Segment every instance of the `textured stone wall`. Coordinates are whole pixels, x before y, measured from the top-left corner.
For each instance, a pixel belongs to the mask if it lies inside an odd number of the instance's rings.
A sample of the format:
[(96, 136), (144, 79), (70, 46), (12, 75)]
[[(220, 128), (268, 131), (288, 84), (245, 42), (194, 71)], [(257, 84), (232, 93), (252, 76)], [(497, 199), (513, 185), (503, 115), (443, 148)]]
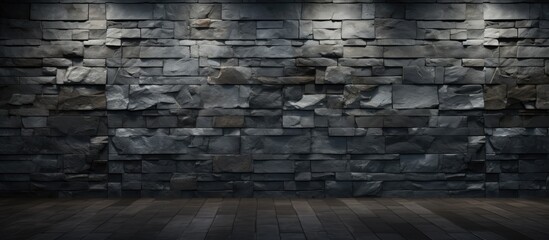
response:
[(48, 1), (2, 3), (0, 15), (0, 194), (71, 196), (465, 196), (547, 196), (549, 165), (549, 4), (536, 1), (425, 1), (421, 3), (339, 0), (335, 1), (247, 3), (228, 0), (161, 1), (157, 4), (134, 1), (54, 0)]

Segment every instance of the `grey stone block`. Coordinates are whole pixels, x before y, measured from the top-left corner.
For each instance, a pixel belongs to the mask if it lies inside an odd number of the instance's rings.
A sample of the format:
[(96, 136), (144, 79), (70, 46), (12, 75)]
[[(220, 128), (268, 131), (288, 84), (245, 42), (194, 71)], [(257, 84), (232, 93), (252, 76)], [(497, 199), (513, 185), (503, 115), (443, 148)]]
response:
[(276, 20), (299, 19), (301, 15), (301, 4), (287, 3), (265, 4), (257, 4), (254, 3), (250, 4), (222, 4), (222, 19), (239, 20)]
[(344, 89), (344, 103), (345, 107), (350, 108), (384, 108), (389, 107), (392, 103), (392, 98), (391, 94), (392, 90), (392, 86), (363, 85), (346, 85)]
[(140, 46), (139, 57), (142, 58), (189, 58), (190, 54), (189, 47), (180, 46), (168, 47), (160, 47), (146, 46), (142, 46), (141, 48)]
[(189, 58), (189, 59), (168, 60), (164, 60), (163, 73), (166, 76), (189, 76), (198, 75), (199, 65), (198, 59)]
[(376, 39), (415, 39), (417, 34), (416, 25), (416, 21), (412, 21), (393, 19), (375, 19), (375, 33)]
[(66, 72), (64, 79), (64, 83), (70, 84), (74, 83), (79, 84), (105, 84), (107, 81), (107, 72), (106, 68), (100, 68), (78, 67), (69, 67)]
[(394, 85), (393, 88), (393, 107), (396, 109), (402, 109), (425, 108), (436, 108), (439, 104), (437, 88), (436, 86), (428, 86), (406, 85)]
[(413, 3), (415, 4), (406, 4), (406, 19), (431, 20), (466, 20), (466, 4), (419, 4)]
[(530, 19), (530, 4), (484, 4), (484, 9), (483, 11), (485, 20), (503, 20), (524, 19)]
[(351, 38), (364, 38), (366, 39), (375, 38), (374, 21), (367, 21), (364, 20), (360, 21), (343, 21), (342, 26), (342, 33), (341, 37), (344, 39)]
[(243, 40), (250, 39), (252, 40), (256, 38), (256, 26), (255, 22), (245, 21), (241, 22), (233, 21), (215, 21), (211, 22), (207, 22), (207, 25), (199, 27), (195, 27), (191, 28), (190, 37), (193, 39), (226, 39)]
[(221, 4), (193, 4), (191, 5), (190, 14), (190, 18), (194, 18), (201, 19), (205, 18), (214, 19), (220, 19), (222, 11)]
[(120, 110), (127, 109), (129, 102), (129, 87), (125, 85), (107, 85), (106, 87), (107, 109), (112, 110)]
[(445, 84), (484, 84), (485, 74), (483, 70), (472, 68), (465, 68), (457, 66), (452, 66), (454, 67), (449, 67), (445, 68), (445, 72), (444, 81)]
[(99, 88), (83, 87), (62, 87), (59, 93), (58, 104), (58, 109), (63, 110), (89, 110), (106, 109), (106, 99), (105, 95), (104, 90)]
[(459, 110), (476, 109), (480, 109), (484, 108), (483, 89), (481, 85), (471, 85), (455, 86), (443, 85), (439, 90), (439, 98), (440, 104), (439, 108), (442, 110)]
[(30, 9), (30, 18), (33, 20), (88, 20), (88, 4), (44, 4), (32, 3)]
[(350, 19), (361, 19), (362, 11), (360, 4), (303, 4), (302, 19), (307, 19), (320, 20), (324, 19), (328, 20), (331, 19), (335, 20)]
[(549, 85), (539, 85), (537, 86), (536, 87), (537, 91), (536, 108), (541, 109), (549, 109)]
[(107, 3), (106, 6), (106, 19), (111, 20), (130, 20), (153, 19), (153, 15), (154, 5), (152, 4), (123, 4)]
[(403, 83), (408, 84), (434, 84), (435, 80), (435, 68), (433, 67), (415, 66), (404, 66), (403, 69)]

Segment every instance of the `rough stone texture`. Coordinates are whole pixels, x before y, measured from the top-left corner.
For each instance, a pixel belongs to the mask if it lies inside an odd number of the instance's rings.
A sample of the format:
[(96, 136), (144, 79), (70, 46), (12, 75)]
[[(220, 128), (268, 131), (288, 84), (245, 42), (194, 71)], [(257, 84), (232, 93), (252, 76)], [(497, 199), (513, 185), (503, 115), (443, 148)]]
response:
[(269, 1), (155, 1), (135, 0), (113, 1), (59, 1), (29, 0), (22, 4), (2, 4), (0, 18), (0, 195), (148, 197), (167, 196), (185, 197), (278, 196), (357, 196), (547, 196), (549, 105), (549, 5), (540, 1), (470, 1), (466, 0), (424, 1)]
[(396, 109), (403, 109), (426, 108), (436, 108), (439, 103), (437, 91), (437, 86), (428, 86), (406, 85), (394, 85), (393, 88), (393, 107)]

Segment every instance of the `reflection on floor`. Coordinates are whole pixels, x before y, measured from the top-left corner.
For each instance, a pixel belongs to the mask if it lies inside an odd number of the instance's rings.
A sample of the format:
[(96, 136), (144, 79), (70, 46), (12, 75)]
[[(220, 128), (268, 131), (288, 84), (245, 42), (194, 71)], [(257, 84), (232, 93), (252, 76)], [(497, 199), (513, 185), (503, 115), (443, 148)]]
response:
[(268, 198), (228, 199), (211, 198), (202, 199), (25, 199), (0, 198), (0, 235), (2, 239), (161, 239), (233, 239), (237, 240), (252, 239), (455, 239), (549, 239), (549, 199), (403, 199), (385, 198), (299, 199), (272, 199)]

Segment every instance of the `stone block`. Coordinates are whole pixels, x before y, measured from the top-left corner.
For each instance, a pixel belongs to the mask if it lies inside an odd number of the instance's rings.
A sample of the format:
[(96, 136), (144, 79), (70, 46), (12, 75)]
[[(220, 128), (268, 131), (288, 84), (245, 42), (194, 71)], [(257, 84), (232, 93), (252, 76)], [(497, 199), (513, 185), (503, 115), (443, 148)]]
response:
[(274, 153), (278, 154), (291, 153), (310, 153), (311, 138), (307, 136), (242, 136), (241, 139), (242, 144), (241, 147), (241, 153)]
[(369, 58), (382, 57), (383, 53), (383, 48), (378, 46), (368, 46), (364, 47), (345, 47), (343, 50), (343, 56), (346, 58)]
[(549, 51), (549, 47), (526, 46), (518, 46), (517, 49), (517, 57), (520, 58), (546, 58), (547, 55), (548, 57)]
[(347, 146), (346, 139), (345, 137), (318, 136), (317, 136), (313, 138), (312, 143), (311, 149), (312, 153), (333, 154), (344, 154), (347, 152), (346, 147)]
[(375, 19), (375, 35), (376, 39), (416, 39), (417, 30), (416, 21), (412, 21), (395, 19)]
[(50, 116), (48, 119), (48, 126), (53, 134), (68, 135), (94, 135), (98, 133), (99, 125), (99, 118), (95, 117), (83, 116)]
[(457, 86), (443, 85), (439, 90), (439, 100), (440, 104), (439, 108), (442, 110), (459, 110), (480, 109), (484, 108), (483, 87), (480, 85), (467, 85)]
[(244, 116), (216, 116), (213, 123), (214, 127), (237, 128), (240, 127), (244, 127)]
[(173, 175), (170, 179), (170, 189), (173, 190), (196, 190), (197, 188), (197, 178), (193, 176), (182, 174), (176, 173), (178, 174), (173, 174)]
[(433, 67), (417, 66), (404, 66), (403, 69), (403, 83), (408, 84), (434, 84), (436, 75), (435, 74), (435, 68)]
[(351, 83), (352, 78), (353, 68), (349, 67), (344, 67), (334, 66), (332, 67), (327, 67), (325, 73), (325, 77), (324, 79), (325, 83), (334, 84), (342, 84)]
[(97, 68), (81, 67), (78, 66), (74, 67), (69, 67), (66, 72), (64, 79), (64, 83), (69, 84), (105, 84), (107, 80), (107, 72), (106, 68)]
[(107, 85), (106, 87), (107, 109), (110, 110), (122, 110), (127, 109), (129, 102), (129, 87), (126, 85)]
[(382, 182), (380, 181), (362, 181), (360, 182), (353, 182), (353, 197), (376, 196), (382, 191)]
[(435, 154), (420, 154), (416, 155), (400, 155), (400, 164), (402, 172), (421, 173), (437, 172), (439, 168), (439, 155)]
[(385, 138), (382, 136), (359, 136), (355, 137), (347, 137), (347, 152), (351, 154), (368, 154), (385, 153)]
[(294, 173), (294, 161), (290, 160), (260, 160), (262, 161), (255, 160), (254, 163), (253, 169), (254, 173)]
[(429, 20), (466, 20), (466, 4), (435, 4), (431, 3), (427, 4), (420, 4), (415, 3), (411, 4), (406, 4), (406, 19)]
[(302, 19), (323, 20), (333, 20), (356, 19), (361, 19), (362, 11), (360, 4), (303, 4)]
[(223, 67), (219, 70), (219, 74), (216, 76), (212, 76), (207, 79), (210, 84), (246, 84), (257, 83), (255, 80), (255, 72), (251, 68), (245, 67)]
[(362, 20), (360, 21), (343, 21), (342, 26), (342, 33), (341, 37), (344, 39), (353, 38), (361, 38), (368, 39), (375, 38), (375, 36), (374, 21), (370, 20)]
[(199, 63), (198, 59), (190, 58), (186, 58), (182, 59), (175, 60), (175, 59), (166, 60), (164, 61), (163, 70), (163, 75), (168, 76), (189, 76), (198, 75), (199, 69)]
[(536, 108), (539, 109), (549, 109), (549, 85), (537, 85), (536, 87), (537, 91)]
[(252, 40), (256, 38), (256, 23), (251, 21), (245, 21), (241, 22), (233, 21), (214, 21), (203, 27), (195, 27), (191, 28), (190, 35), (191, 39), (215, 39), (219, 40), (223, 39), (244, 40)]
[(108, 3), (106, 6), (106, 20), (144, 20), (153, 19), (153, 15), (154, 5), (152, 4), (123, 4)]
[(501, 20), (530, 19), (530, 4), (484, 4), (484, 10), (483, 12), (485, 20)]
[(142, 46), (141, 48), (140, 46), (139, 57), (142, 58), (189, 58), (190, 56), (190, 52), (189, 47), (182, 46), (166, 47), (144, 46)]
[(58, 104), (58, 110), (93, 110), (106, 109), (106, 99), (104, 90), (100, 88), (84, 87), (62, 87), (59, 93)]
[(228, 46), (208, 45), (203, 45), (199, 46), (199, 54), (201, 57), (216, 58), (230, 58), (234, 56), (234, 52), (232, 48), (233, 47)]
[(301, 13), (301, 4), (288, 3), (260, 4), (253, 3), (249, 4), (222, 4), (222, 19), (235, 20), (277, 20), (300, 19)]
[(343, 98), (344, 96), (344, 106), (347, 108), (385, 108), (389, 107), (392, 103), (392, 86), (376, 85), (346, 85), (344, 89)]
[(183, 154), (188, 153), (193, 138), (188, 136), (131, 136), (129, 137), (113, 137), (112, 140), (113, 145), (119, 154)]
[(426, 108), (436, 108), (439, 104), (437, 88), (436, 86), (428, 86), (406, 85), (394, 85), (392, 99), (393, 97), (393, 107), (396, 109), (403, 109)]
[(252, 158), (248, 155), (234, 155), (236, 156), (228, 155), (222, 156), (214, 156), (213, 161), (213, 172), (228, 172), (239, 173), (252, 172)]
[[(158, 9), (154, 9), (153, 15), (156, 17), (164, 18), (171, 20), (186, 20), (190, 18), (191, 5), (189, 4), (165, 4), (162, 8)], [(160, 12), (156, 11), (160, 10)], [(155, 5), (158, 6), (160, 5)]]
[(190, 14), (190, 18), (199, 19), (220, 19), (221, 17), (222, 9), (221, 4), (193, 4), (191, 5)]
[(33, 20), (68, 20), (79, 21), (88, 19), (88, 4), (44, 4), (32, 3), (30, 9), (30, 18)]
[(314, 109), (314, 108), (323, 106), (325, 103), (326, 95), (324, 94), (312, 94), (308, 95), (302, 95), (300, 99), (295, 101), (289, 101), (285, 102), (285, 107), (289, 109)]
[(483, 70), (472, 68), (466, 68), (458, 66), (454, 66), (445, 68), (444, 83), (447, 84), (484, 84), (485, 74)]
[(311, 111), (293, 111), (291, 112), (285, 112), (282, 118), (282, 126), (286, 128), (313, 128), (314, 126), (314, 113)]

